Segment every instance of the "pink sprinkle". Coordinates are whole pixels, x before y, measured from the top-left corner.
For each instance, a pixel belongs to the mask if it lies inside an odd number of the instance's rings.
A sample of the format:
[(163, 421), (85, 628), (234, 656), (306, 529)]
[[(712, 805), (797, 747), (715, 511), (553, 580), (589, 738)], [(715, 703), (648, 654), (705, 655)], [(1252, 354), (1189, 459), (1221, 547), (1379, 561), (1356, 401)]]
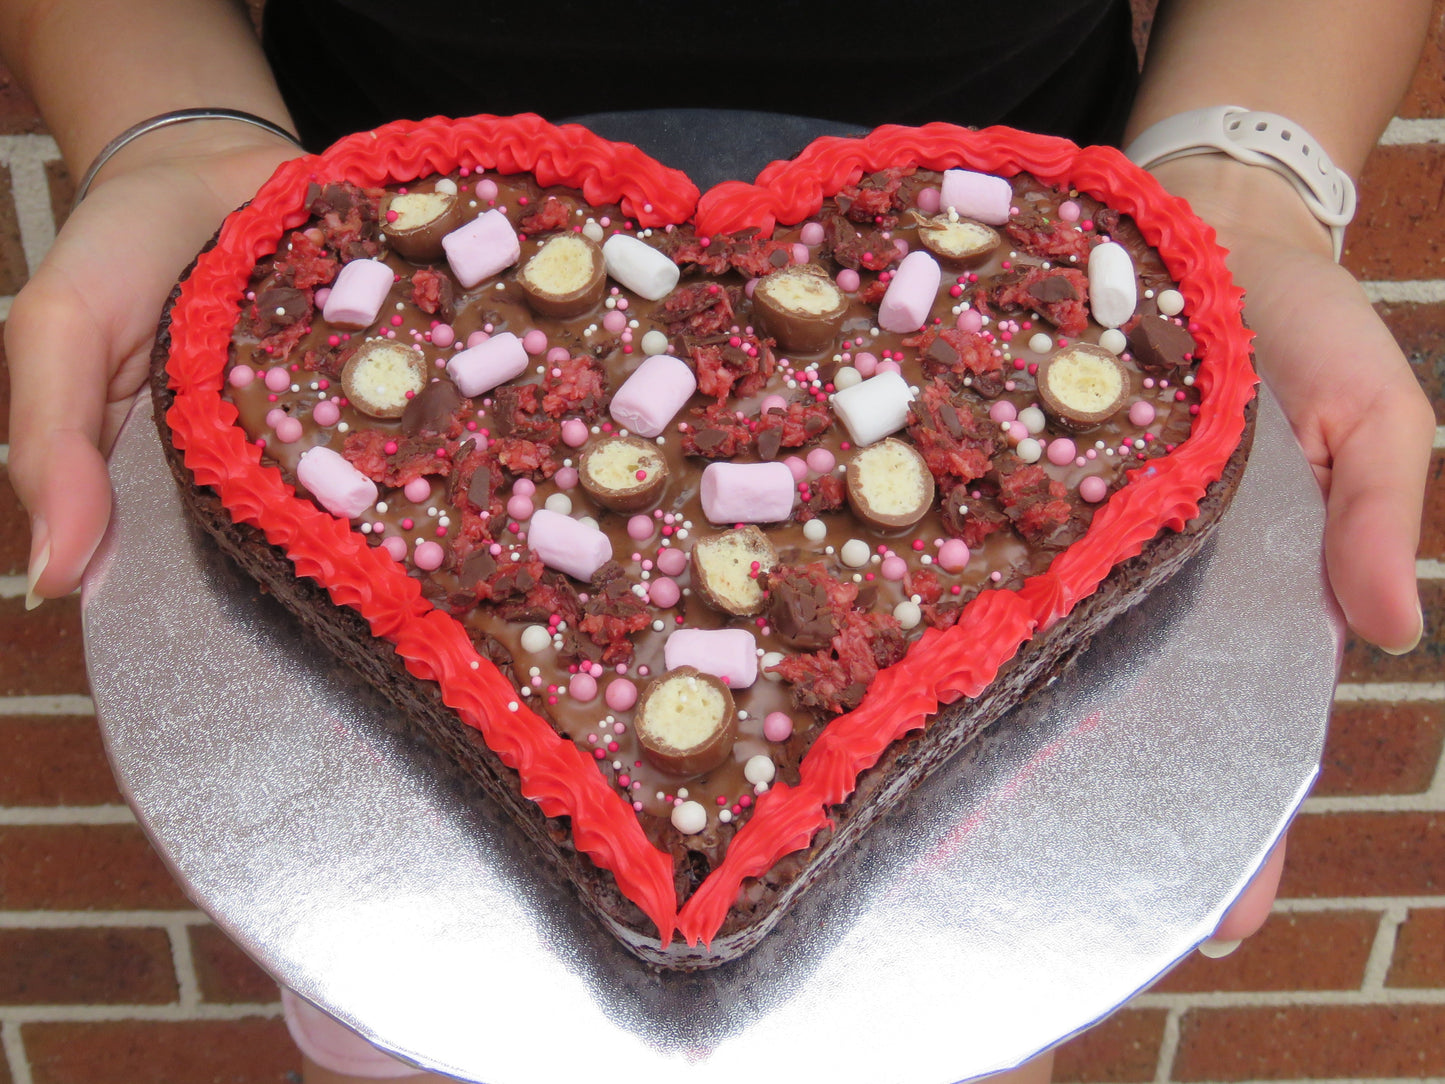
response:
[(1090, 475), (1081, 480), (1078, 487), (1079, 497), (1089, 503), (1097, 503), (1103, 500), (1107, 494), (1107, 484), (1104, 479), (1096, 475)]
[(313, 407), (312, 416), (314, 423), (320, 426), (327, 427), (335, 425), (340, 419), (340, 407), (332, 400), (324, 400), (319, 402)]
[(426, 477), (418, 477), (408, 482), (403, 489), (404, 497), (413, 503), (421, 503), (427, 501), (431, 495), (431, 484)]
[(573, 417), (563, 422), (561, 428), (561, 436), (564, 443), (568, 446), (574, 448), (579, 447), (587, 441), (589, 431), (587, 425), (582, 419)]
[(568, 691), (573, 699), (583, 702), (591, 701), (597, 695), (598, 687), (596, 679), (586, 673), (579, 673), (572, 676), (569, 682)]
[(792, 734), (794, 727), (794, 722), (788, 714), (780, 711), (775, 711), (768, 714), (764, 719), (763, 734), (766, 739), (773, 742), (779, 742), (786, 741)]
[(963, 570), (968, 564), (970, 557), (969, 547), (961, 539), (950, 538), (942, 544), (937, 555), (937, 563), (946, 571), (955, 573)]
[(649, 591), (649, 598), (653, 605), (663, 608), (669, 608), (677, 604), (681, 596), (680, 589), (675, 580), (665, 577), (661, 577), (652, 581)]
[(836, 281), (839, 288), (846, 293), (852, 293), (857, 291), (862, 283), (857, 271), (850, 268), (843, 268), (836, 277)]
[(237, 365), (231, 371), (228, 377), (228, 381), (231, 387), (239, 389), (246, 387), (255, 379), (255, 371), (249, 365)]
[(425, 571), (431, 571), (440, 567), (443, 562), (445, 552), (442, 546), (432, 541), (423, 541), (417, 545), (414, 554), (414, 561), (417, 567)]
[(634, 706), (638, 698), (638, 691), (634, 682), (628, 678), (622, 677), (611, 681), (606, 688), (604, 695), (604, 699), (608, 707), (614, 710), (623, 711), (628, 710)]

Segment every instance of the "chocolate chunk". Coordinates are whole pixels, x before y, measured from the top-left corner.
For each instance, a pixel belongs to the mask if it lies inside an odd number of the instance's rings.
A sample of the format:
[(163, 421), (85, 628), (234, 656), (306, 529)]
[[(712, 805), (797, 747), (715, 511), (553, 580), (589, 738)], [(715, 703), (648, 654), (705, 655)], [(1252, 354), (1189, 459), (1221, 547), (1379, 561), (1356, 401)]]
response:
[(1062, 275), (1049, 275), (1041, 278), (1027, 287), (1028, 293), (1040, 303), (1046, 305), (1066, 301), (1077, 300), (1079, 295), (1066, 277)]
[(496, 571), (497, 565), (496, 561), (487, 548), (483, 547), (472, 552), (465, 560), (462, 565), (459, 577), (461, 583), (471, 585), (487, 579)]
[(1126, 332), (1128, 346), (1136, 362), (1145, 370), (1169, 372), (1189, 369), (1197, 344), (1188, 330), (1170, 320), (1152, 316), (1140, 317)]
[(493, 482), (491, 469), (486, 465), (481, 465), (474, 471), (467, 490), (467, 499), (473, 506), (482, 511), (488, 510), (490, 506), (492, 487)]
[(404, 433), (409, 436), (442, 434), (448, 430), (465, 401), (456, 387), (447, 378), (429, 382), (423, 389), (408, 402), (401, 416), (401, 424)]
[(256, 301), (257, 321), (260, 335), (264, 337), (279, 328), (288, 327), (300, 320), (307, 318), (313, 312), (309, 291), (283, 286), (273, 286), (265, 289), (258, 296)]
[(780, 449), (782, 437), (782, 427), (771, 427), (760, 430), (757, 436), (757, 448), (760, 458), (766, 461), (770, 461), (775, 459)]
[(837, 631), (831, 612), (829, 600), (825, 589), (801, 577), (774, 577), (769, 579), (768, 621), (776, 632), (797, 647), (808, 650), (820, 649), (827, 646)]
[(959, 361), (961, 355), (944, 337), (940, 336), (932, 340), (924, 356), (946, 367), (950, 368)]

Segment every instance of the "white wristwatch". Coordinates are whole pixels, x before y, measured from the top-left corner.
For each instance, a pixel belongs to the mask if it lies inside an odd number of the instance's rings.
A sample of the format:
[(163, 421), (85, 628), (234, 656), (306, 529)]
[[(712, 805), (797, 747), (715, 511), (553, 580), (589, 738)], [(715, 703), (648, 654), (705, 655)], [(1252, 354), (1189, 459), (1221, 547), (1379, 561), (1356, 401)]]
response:
[(1270, 169), (1289, 180), (1315, 216), (1331, 230), (1336, 262), (1342, 256), (1344, 228), (1354, 217), (1357, 195), (1352, 179), (1336, 166), (1314, 138), (1300, 126), (1278, 114), (1248, 110), (1238, 106), (1218, 106), (1183, 112), (1156, 123), (1134, 140), (1125, 151), (1126, 156), (1144, 169), (1187, 155), (1220, 152), (1245, 163)]

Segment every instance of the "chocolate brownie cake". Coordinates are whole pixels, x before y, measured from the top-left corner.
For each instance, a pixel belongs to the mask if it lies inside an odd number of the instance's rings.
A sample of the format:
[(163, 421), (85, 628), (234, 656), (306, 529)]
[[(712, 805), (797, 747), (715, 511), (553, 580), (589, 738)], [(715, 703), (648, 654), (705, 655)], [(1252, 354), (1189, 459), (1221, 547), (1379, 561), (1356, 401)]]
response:
[(154, 388), (163, 438), (192, 515), (335, 652), (367, 676), (521, 823), (607, 926), (642, 959), (677, 969), (715, 966), (749, 949), (853, 837), (981, 729), (1051, 678), (1114, 616), (1171, 575), (1200, 547), (1226, 505), (1243, 467), (1254, 379), (1239, 301), (1208, 230), (1115, 152), (1000, 129), (884, 128), (861, 140), (820, 139), (795, 159), (705, 194), (633, 148), (527, 116), (392, 125), (288, 164), (227, 224), (178, 289), (157, 336)]

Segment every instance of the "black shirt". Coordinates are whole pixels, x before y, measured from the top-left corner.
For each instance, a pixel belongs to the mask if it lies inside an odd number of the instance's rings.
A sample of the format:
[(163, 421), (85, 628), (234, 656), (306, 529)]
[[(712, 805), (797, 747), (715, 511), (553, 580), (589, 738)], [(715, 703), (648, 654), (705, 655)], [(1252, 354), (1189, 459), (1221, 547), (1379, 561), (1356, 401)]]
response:
[(978, 4), (960, 0), (871, 0), (866, 8), (824, 0), (737, 0), (729, 4), (672, 3), (667, 0), (548, 0), (528, 6), (477, 0), (272, 0), (265, 12), (263, 43), (306, 146), (318, 150), (342, 135), (400, 118), (535, 112), (554, 120), (585, 112), (664, 108), (731, 108), (798, 114), (870, 127), (884, 123), (918, 124), (937, 119), (978, 126), (996, 123), (1070, 137), (1081, 143), (1118, 142), (1138, 82), (1129, 0), (1038, 0), (1025, 4)]

